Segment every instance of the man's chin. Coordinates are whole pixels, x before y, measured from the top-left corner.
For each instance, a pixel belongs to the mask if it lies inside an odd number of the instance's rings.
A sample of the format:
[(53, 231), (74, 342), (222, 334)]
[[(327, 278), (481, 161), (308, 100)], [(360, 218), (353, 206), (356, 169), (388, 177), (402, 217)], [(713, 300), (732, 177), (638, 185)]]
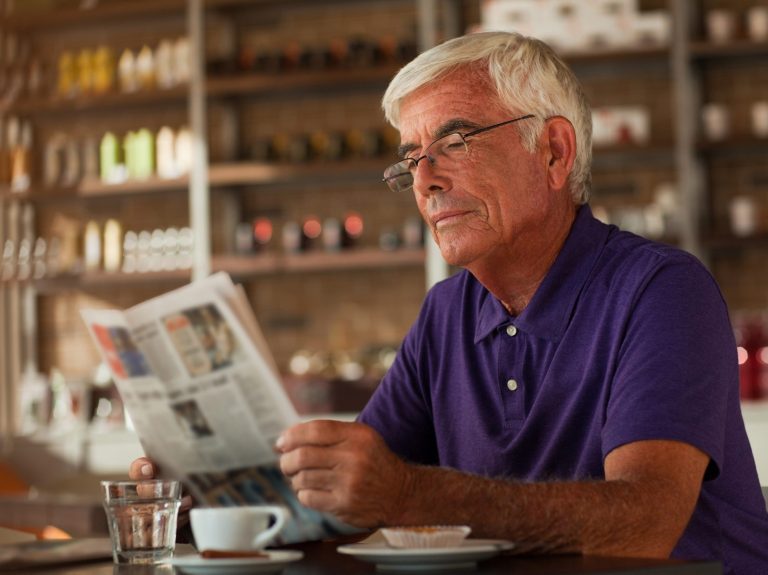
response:
[(473, 258), (469, 258), (464, 251), (457, 249), (444, 248), (438, 244), (442, 257), (448, 265), (456, 267), (465, 267), (471, 262)]

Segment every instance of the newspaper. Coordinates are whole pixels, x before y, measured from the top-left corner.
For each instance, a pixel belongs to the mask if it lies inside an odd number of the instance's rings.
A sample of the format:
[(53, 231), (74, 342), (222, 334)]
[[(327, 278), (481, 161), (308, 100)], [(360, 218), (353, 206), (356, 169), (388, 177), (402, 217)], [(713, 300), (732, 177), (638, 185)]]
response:
[(235, 285), (226, 273), (218, 273), (124, 310), (81, 310), (82, 316), (113, 378), (147, 456), (157, 462), (165, 475), (181, 479), (199, 503), (212, 506), (241, 505), (265, 503), (285, 505), (292, 513), (277, 543), (290, 543), (327, 538), (355, 531), (333, 517), (301, 506), (279, 467), (273, 445), (282, 431), (300, 420), (277, 375), (275, 363), (241, 287)]

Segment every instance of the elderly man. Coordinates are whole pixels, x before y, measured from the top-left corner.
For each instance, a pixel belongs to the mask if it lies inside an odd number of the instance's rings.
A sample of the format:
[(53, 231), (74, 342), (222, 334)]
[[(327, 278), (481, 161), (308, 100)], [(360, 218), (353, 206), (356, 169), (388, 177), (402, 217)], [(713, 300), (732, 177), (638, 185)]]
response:
[(591, 123), (589, 107), (572, 72), (541, 42), (507, 33), (482, 33), (452, 40), (420, 55), (396, 75), (382, 100), (387, 119), (401, 132), (401, 161), (385, 170), (385, 181), (395, 192), (411, 192), (446, 262), (465, 269), (432, 289), (395, 362), (356, 423), (312, 422), (286, 430), (278, 443), (282, 465), (303, 503), (361, 526), (468, 523), (477, 535), (522, 541), (551, 551), (720, 559), (729, 573), (768, 573), (768, 519), (740, 412), (736, 352), (726, 306), (712, 277), (691, 255), (609, 227), (594, 219), (586, 202), (590, 191)]
[(544, 43), (514, 34), (484, 33), (454, 39), (420, 55), (396, 75), (382, 100), (387, 119), (401, 132), (401, 160), (385, 170), (384, 179), (394, 192), (412, 194), (446, 261), (464, 270), (432, 288), (394, 363), (356, 423), (317, 421), (288, 428), (278, 441), (282, 467), (302, 503), (364, 528), (389, 525), (468, 524), (478, 536), (503, 538), (546, 551), (721, 560), (727, 573), (768, 573), (768, 520), (740, 411), (736, 351), (725, 303), (712, 277), (693, 256), (599, 223), (586, 205), (590, 188), (591, 114), (576, 77)]

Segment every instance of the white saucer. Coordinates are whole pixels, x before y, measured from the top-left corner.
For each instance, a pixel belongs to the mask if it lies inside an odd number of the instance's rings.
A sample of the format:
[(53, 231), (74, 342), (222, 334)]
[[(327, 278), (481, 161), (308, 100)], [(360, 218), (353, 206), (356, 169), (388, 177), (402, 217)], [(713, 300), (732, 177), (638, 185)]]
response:
[(212, 559), (202, 558), (199, 554), (174, 557), (168, 563), (185, 573), (204, 575), (234, 575), (252, 573), (269, 573), (281, 571), (286, 564), (300, 560), (304, 556), (303, 552), (294, 550), (268, 550), (263, 552), (269, 556), (267, 557)]
[(354, 556), (361, 560), (375, 563), (378, 570), (426, 570), (471, 568), (478, 561), (490, 558), (514, 547), (512, 542), (501, 540), (475, 539), (466, 539), (460, 546), (444, 548), (431, 548), (405, 549), (391, 548), (384, 542), (351, 544), (338, 547), (338, 552)]

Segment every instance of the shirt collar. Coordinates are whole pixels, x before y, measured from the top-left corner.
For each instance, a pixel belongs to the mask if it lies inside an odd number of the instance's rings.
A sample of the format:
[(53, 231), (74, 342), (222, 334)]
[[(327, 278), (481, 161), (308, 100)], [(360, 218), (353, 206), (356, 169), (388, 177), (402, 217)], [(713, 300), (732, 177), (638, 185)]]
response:
[(590, 207), (585, 204), (578, 209), (574, 222), (561, 250), (528, 305), (516, 319), (511, 317), (499, 300), (489, 294), (481, 306), (475, 332), (475, 343), (490, 335), (496, 328), (509, 322), (512, 318), (516, 326), (523, 331), (545, 339), (558, 340), (564, 332), (578, 297), (591, 272), (593, 267), (603, 248), (611, 228), (593, 217)]

